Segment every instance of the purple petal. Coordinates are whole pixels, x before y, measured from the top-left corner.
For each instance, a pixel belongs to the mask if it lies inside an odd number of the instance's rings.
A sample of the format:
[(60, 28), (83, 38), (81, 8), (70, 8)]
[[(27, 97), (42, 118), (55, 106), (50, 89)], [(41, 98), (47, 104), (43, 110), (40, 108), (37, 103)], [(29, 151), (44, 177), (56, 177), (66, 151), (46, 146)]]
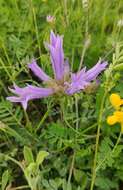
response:
[(63, 44), (63, 40), (62, 36), (57, 35), (56, 37), (55, 34), (52, 32), (51, 31), (50, 38), (51, 40), (51, 44), (47, 45), (48, 49), (50, 50), (50, 54), (52, 66), (54, 71), (55, 79), (57, 80), (61, 80), (63, 78), (64, 74), (64, 59)]
[(56, 37), (54, 33), (51, 29), (50, 38), (50, 42), (51, 46), (55, 47), (55, 45), (57, 41), (57, 35)]
[(80, 82), (78, 81), (75, 82), (75, 81), (68, 85), (68, 87), (66, 91), (65, 90), (66, 94), (71, 95), (80, 91), (81, 90), (85, 89), (86, 86), (90, 84), (88, 82), (83, 80), (83, 81)]
[(87, 71), (86, 72), (86, 68), (84, 68), (80, 71), (77, 73), (72, 73), (71, 76), (71, 83), (68, 88), (67, 87), (66, 93), (70, 95), (71, 94), (73, 94), (80, 91), (81, 90), (85, 89), (85, 87), (87, 87), (90, 83), (91, 81), (95, 80), (98, 75), (106, 68), (107, 64), (107, 62), (100, 63), (102, 62), (100, 60), (93, 68)]
[(86, 74), (86, 67), (85, 67), (77, 73), (72, 73), (71, 76), (72, 82), (75, 81), (76, 82), (77, 81), (81, 81), (85, 80)]
[(97, 64), (92, 68), (86, 72), (86, 79), (88, 82), (96, 79), (99, 74), (104, 70), (105, 70), (108, 63), (106, 62), (102, 62), (99, 60)]
[(67, 90), (66, 89), (66, 94), (72, 95), (73, 94), (80, 91), (81, 90), (83, 90), (88, 84), (88, 83), (85, 79), (86, 74), (85, 70), (86, 72), (86, 68), (83, 68), (82, 70), (77, 73), (71, 73), (71, 84), (69, 84)]
[(33, 73), (41, 80), (46, 81), (50, 80), (50, 77), (46, 74), (45, 73), (37, 64), (35, 60), (33, 60), (32, 63), (28, 64), (28, 68), (30, 68)]
[(21, 103), (24, 109), (28, 108), (27, 107), (27, 104), (29, 100), (38, 99), (50, 96), (50, 95), (54, 94), (54, 93), (53, 89), (49, 88), (42, 88), (30, 85), (26, 86), (27, 87), (21, 88), (19, 87), (14, 85), (14, 88), (16, 89), (12, 89), (10, 90), (16, 94), (14, 95), (18, 95), (17, 96), (13, 96), (7, 97), (7, 101), (8, 100), (12, 102), (17, 102)]

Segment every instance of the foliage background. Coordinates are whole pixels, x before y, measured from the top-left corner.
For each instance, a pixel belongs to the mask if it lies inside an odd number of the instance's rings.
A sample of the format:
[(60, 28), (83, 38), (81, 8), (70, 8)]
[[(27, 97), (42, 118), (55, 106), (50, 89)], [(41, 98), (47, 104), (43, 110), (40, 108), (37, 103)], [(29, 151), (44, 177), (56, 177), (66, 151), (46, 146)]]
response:
[[(25, 83), (36, 84), (39, 82), (27, 69), (27, 64), (32, 57), (36, 58), (39, 64), (48, 74), (52, 75), (50, 62), (48, 53), (44, 47), (44, 41), (49, 40), (50, 29), (64, 35), (64, 47), (65, 55), (69, 60), (73, 71), (77, 71), (85, 48), (83, 65), (89, 68), (95, 64), (100, 57), (108, 60), (109, 64), (112, 62), (112, 55), (118, 42), (122, 42), (123, 34), (123, 0), (92, 0), (88, 1), (74, 0), (8, 0), (0, 0), (0, 130), (0, 150), (2, 154), (0, 154), (0, 170), (1, 188), (4, 190), (4, 184), (13, 189), (19, 186), (26, 190), (27, 182), (23, 173), (17, 165), (4, 157), (3, 154), (11, 156), (21, 163), (24, 159), (23, 151), (24, 146), (29, 147), (35, 158), (40, 150), (45, 150), (50, 154), (40, 167), (38, 178), (39, 189), (54, 190), (69, 189), (86, 190), (90, 189), (91, 178), (94, 154), (99, 103), (103, 95), (102, 89), (105, 76), (100, 76), (101, 84), (101, 88), (96, 89), (93, 93), (84, 92), (77, 95), (75, 97), (51, 98), (30, 102), (28, 108), (27, 112), (24, 112), (21, 106), (16, 104), (12, 104), (5, 99), (10, 94), (8, 87), (15, 83), (23, 87)], [(106, 116), (112, 111), (107, 98), (105, 105), (105, 114), (103, 115), (97, 164), (97, 175), (95, 185), (95, 189), (104, 190), (117, 190), (122, 187), (123, 175), (123, 152), (122, 137), (115, 150), (113, 150), (119, 134), (120, 126), (110, 128), (106, 123)], [(114, 73), (110, 84), (113, 91), (117, 91), (123, 98), (122, 77), (122, 71)], [(51, 24), (46, 21), (46, 17), (48, 14), (55, 16), (55, 23)], [(76, 152), (72, 176), (70, 174), (74, 152)], [(75, 100), (78, 100), (78, 112), (77, 114)], [(78, 132), (75, 132), (76, 124), (79, 124)], [(69, 187), (66, 185), (70, 176), (70, 182)]]

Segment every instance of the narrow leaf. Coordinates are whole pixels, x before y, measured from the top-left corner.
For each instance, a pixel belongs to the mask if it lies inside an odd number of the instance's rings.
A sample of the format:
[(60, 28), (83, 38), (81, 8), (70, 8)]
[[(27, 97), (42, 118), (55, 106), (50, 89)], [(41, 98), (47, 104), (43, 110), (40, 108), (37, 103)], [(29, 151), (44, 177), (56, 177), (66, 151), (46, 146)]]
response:
[(9, 173), (7, 169), (3, 174), (2, 177), (2, 190), (5, 190), (7, 184), (9, 180)]
[(23, 152), (25, 161), (26, 161), (28, 165), (33, 162), (34, 162), (34, 160), (32, 152), (30, 148), (26, 146), (24, 146), (24, 151)]
[(40, 151), (37, 156), (36, 161), (36, 162), (38, 165), (42, 164), (42, 163), (44, 160), (49, 154), (48, 152), (44, 151)]

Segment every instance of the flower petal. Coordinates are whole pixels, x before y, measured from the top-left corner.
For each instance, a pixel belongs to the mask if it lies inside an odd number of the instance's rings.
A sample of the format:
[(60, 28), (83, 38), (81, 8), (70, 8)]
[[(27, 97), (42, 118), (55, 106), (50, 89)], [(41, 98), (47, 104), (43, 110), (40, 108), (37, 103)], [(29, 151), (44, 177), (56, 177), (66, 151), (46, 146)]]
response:
[(28, 68), (30, 68), (33, 73), (41, 80), (46, 81), (50, 80), (50, 77), (38, 66), (35, 60), (33, 60), (32, 63), (28, 64)]
[(57, 35), (56, 37), (54, 33), (51, 29), (50, 38), (50, 43), (54, 48), (55, 46), (55, 45), (57, 41)]
[(51, 44), (47, 45), (48, 49), (50, 50), (50, 54), (52, 66), (54, 71), (55, 79), (57, 80), (61, 80), (63, 78), (64, 74), (64, 59), (63, 44), (63, 40), (62, 36), (57, 35), (56, 37), (55, 35), (52, 31), (50, 35), (51, 40)]
[(85, 88), (88, 84), (89, 86), (89, 83), (85, 81), (81, 81), (81, 83), (77, 82), (72, 82), (69, 86), (65, 92), (67, 93), (65, 94), (71, 95), (75, 93), (80, 92), (80, 90), (86, 89)]
[(102, 62), (100, 59), (97, 64), (92, 68), (86, 72), (86, 79), (88, 82), (96, 79), (97, 76), (104, 70), (105, 70), (106, 67), (108, 63), (106, 62)]
[(117, 121), (118, 123), (118, 119), (117, 116), (113, 115), (112, 116), (108, 116), (107, 121), (107, 123), (110, 125), (114, 125)]
[(72, 79), (72, 81), (77, 82), (75, 81), (80, 81), (85, 80), (86, 74), (86, 67), (85, 67), (77, 73), (72, 73), (71, 77)]
[(38, 99), (50, 96), (50, 95), (54, 94), (54, 93), (53, 89), (49, 88), (42, 88), (30, 85), (27, 86), (23, 88), (17, 87), (19, 86), (15, 86), (14, 85), (15, 89), (11, 89), (11, 91), (15, 93), (18, 96), (13, 96), (7, 97), (7, 101), (8, 100), (12, 102), (17, 102), (21, 103), (24, 109), (28, 108), (27, 107), (27, 104), (29, 100)]
[(102, 62), (100, 60), (93, 68), (87, 71), (86, 72), (86, 67), (85, 67), (77, 73), (72, 73), (71, 76), (71, 85), (70, 83), (68, 90), (67, 88), (67, 93), (69, 94), (73, 94), (80, 91), (81, 90), (85, 89), (85, 87), (87, 87), (90, 83), (92, 81), (96, 79), (96, 78), (101, 72), (102, 71), (106, 68), (107, 64), (107, 62), (100, 63)]
[(113, 93), (113, 94), (110, 95), (110, 101), (112, 105), (115, 109), (119, 109), (122, 104), (122, 100), (118, 94)]

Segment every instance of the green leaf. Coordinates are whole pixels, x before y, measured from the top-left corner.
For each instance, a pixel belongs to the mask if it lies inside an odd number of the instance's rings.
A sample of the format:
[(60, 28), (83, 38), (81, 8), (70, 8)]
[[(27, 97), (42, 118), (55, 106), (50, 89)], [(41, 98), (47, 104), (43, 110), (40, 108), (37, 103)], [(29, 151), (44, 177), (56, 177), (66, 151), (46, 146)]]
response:
[(42, 179), (42, 183), (44, 187), (48, 189), (49, 187), (50, 189), (50, 186), (47, 180), (46, 179)]
[(117, 184), (115, 180), (111, 180), (104, 176), (100, 176), (96, 178), (96, 183), (95, 183), (98, 188), (102, 190), (106, 190), (117, 189)]
[(112, 153), (113, 146), (114, 146), (110, 138), (109, 137), (105, 137), (102, 141), (99, 149), (97, 163), (97, 170), (101, 169), (105, 169), (106, 167), (107, 166), (112, 167), (112, 166), (115, 161), (113, 158)]
[(33, 162), (34, 162), (34, 160), (32, 152), (30, 148), (26, 146), (24, 146), (24, 151), (23, 152), (25, 161), (26, 161), (28, 165)]
[(37, 164), (34, 162), (30, 163), (29, 166), (25, 169), (25, 173), (26, 172), (28, 176), (31, 176), (31, 174), (36, 174), (37, 170), (38, 172)]
[(72, 190), (72, 186), (71, 183), (68, 183), (67, 186), (67, 190)]
[(42, 164), (42, 163), (44, 160), (49, 154), (48, 152), (44, 151), (40, 151), (37, 156), (36, 161), (36, 162), (38, 165)]
[(23, 144), (21, 145), (27, 144), (25, 145), (30, 144), (31, 139), (32, 140), (37, 140), (33, 138), (29, 132), (27, 132), (27, 130), (23, 128), (19, 128), (15, 126), (14, 127), (10, 127), (6, 124), (4, 122), (0, 121), (0, 131), (4, 131), (3, 132), (8, 134), (13, 137), (19, 142)]
[[(123, 69), (123, 63), (116, 65), (114, 68), (115, 71), (122, 71)], [(123, 57), (122, 56), (122, 58), (123, 58)]]
[(59, 122), (55, 123), (50, 124), (49, 129), (48, 127), (48, 131), (51, 135), (60, 138), (58, 137), (62, 138), (65, 138), (67, 136), (68, 132), (67, 128), (66, 128)]
[(82, 171), (78, 169), (74, 169), (74, 177), (77, 182), (80, 182), (82, 180), (82, 176), (83, 172)]
[(74, 169), (74, 174), (73, 172), (75, 180), (80, 184), (82, 185), (82, 189), (86, 189), (85, 188), (87, 184), (88, 179), (86, 173), (85, 174), (82, 170), (76, 169)]
[(49, 182), (50, 186), (54, 189), (52, 190), (57, 190), (58, 188), (58, 186), (56, 182), (55, 181), (55, 180), (50, 179)]
[(5, 190), (7, 184), (9, 180), (9, 173), (7, 169), (3, 174), (2, 177), (2, 190)]

